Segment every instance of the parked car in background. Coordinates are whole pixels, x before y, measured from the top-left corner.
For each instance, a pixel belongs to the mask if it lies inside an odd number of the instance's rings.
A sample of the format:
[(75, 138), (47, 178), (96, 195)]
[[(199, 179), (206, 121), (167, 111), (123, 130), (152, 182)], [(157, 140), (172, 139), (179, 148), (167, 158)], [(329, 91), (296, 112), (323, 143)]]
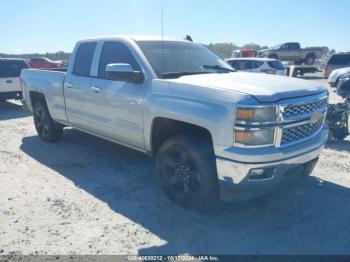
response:
[(257, 54), (255, 50), (251, 49), (241, 49), (239, 50), (234, 50), (232, 53), (232, 58), (236, 58), (249, 57), (256, 57), (256, 53)]
[(328, 131), (324, 124), (328, 98), (327, 89), (312, 81), (234, 71), (227, 63), (203, 46), (183, 39), (158, 37), (119, 36), (121, 37), (93, 38), (78, 42), (69, 61), (67, 72), (58, 72), (54, 70), (26, 70), (22, 71), (24, 104), (33, 112), (36, 130), (43, 141), (50, 142), (58, 141), (62, 136), (64, 126), (71, 126), (88, 133), (124, 145), (155, 157), (155, 172), (161, 187), (172, 200), (185, 207), (194, 208), (202, 207), (212, 202), (219, 196), (223, 200), (236, 201), (246, 197), (254, 197), (269, 190), (280, 182), (292, 176), (296, 179), (309, 175), (318, 161), (318, 157), (328, 137)]
[(305, 63), (308, 65), (313, 65), (317, 59), (321, 58), (322, 54), (322, 48), (309, 48), (301, 49), (299, 42), (291, 42), (289, 43), (285, 43), (281, 44), (269, 49), (259, 51), (258, 56), (271, 58), (278, 59), (284, 61), (291, 61), (296, 64), (300, 64)]
[(350, 67), (344, 67), (346, 68), (337, 69), (332, 71), (328, 78), (328, 82), (331, 87), (336, 87), (339, 81), (339, 80), (342, 76), (347, 74), (350, 73)]
[(0, 102), (4, 102), (8, 99), (19, 99), (23, 96), (21, 95), (20, 78), (21, 70), (29, 67), (24, 59), (12, 59), (0, 58)]
[(235, 70), (249, 72), (263, 73), (281, 75), (287, 75), (287, 71), (281, 61), (275, 59), (265, 58), (230, 58), (232, 59), (227, 59), (226, 62), (230, 64)]
[[(350, 101), (350, 72), (347, 73), (342, 75), (339, 80), (337, 86), (337, 94), (338, 94), (344, 98), (344, 97), (348, 96), (349, 98), (349, 103)], [(350, 106), (349, 109), (350, 111)]]
[(346, 53), (341, 53), (333, 54), (328, 61), (325, 70), (325, 77), (326, 79), (329, 78), (329, 77), (334, 70), (342, 68), (350, 67), (350, 52)]
[(344, 140), (350, 133), (350, 73), (343, 74), (339, 79), (336, 90), (338, 95), (344, 99), (342, 103), (333, 104), (329, 105), (326, 121), (329, 128), (329, 139), (333, 138), (339, 140)]
[(37, 58), (32, 58), (29, 60), (29, 64), (31, 68), (62, 68), (63, 66), (63, 64), (62, 63), (57, 61), (53, 61), (47, 58), (43, 57), (39, 57)]

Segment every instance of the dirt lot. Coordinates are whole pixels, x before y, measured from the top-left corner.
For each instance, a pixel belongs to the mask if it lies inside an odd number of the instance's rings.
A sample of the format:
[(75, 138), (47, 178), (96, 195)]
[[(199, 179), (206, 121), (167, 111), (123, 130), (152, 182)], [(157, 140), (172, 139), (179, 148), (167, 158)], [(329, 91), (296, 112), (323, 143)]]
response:
[[(153, 172), (153, 160), (139, 153), (73, 130), (66, 130), (63, 141), (56, 144), (47, 144), (40, 141), (35, 132), (31, 116), (22, 110), (18, 103), (11, 102), (0, 104), (0, 254), (181, 254), (185, 253), (196, 254), (208, 253), (213, 254), (350, 254), (350, 213), (349, 209), (350, 191), (350, 141), (329, 143), (322, 153), (319, 164), (313, 174), (296, 185), (280, 188), (272, 193), (254, 201), (233, 205), (221, 204), (207, 211), (195, 212), (181, 209), (166, 199), (157, 186)], [(311, 81), (324, 81), (315, 76), (306, 77)], [(332, 102), (338, 98), (332, 94)]]

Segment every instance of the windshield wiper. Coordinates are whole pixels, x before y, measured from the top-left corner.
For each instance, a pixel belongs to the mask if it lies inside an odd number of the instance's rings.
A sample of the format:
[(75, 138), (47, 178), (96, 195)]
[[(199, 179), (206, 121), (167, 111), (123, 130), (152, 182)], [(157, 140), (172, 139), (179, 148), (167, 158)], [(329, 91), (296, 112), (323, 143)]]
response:
[(220, 71), (231, 72), (235, 72), (235, 70), (228, 68), (218, 65), (203, 65), (202, 67), (205, 69), (212, 69)]
[(160, 76), (163, 78), (177, 78), (183, 76), (190, 75), (203, 74), (207, 74), (212, 73), (214, 72), (201, 71), (199, 72), (173, 72), (165, 73)]

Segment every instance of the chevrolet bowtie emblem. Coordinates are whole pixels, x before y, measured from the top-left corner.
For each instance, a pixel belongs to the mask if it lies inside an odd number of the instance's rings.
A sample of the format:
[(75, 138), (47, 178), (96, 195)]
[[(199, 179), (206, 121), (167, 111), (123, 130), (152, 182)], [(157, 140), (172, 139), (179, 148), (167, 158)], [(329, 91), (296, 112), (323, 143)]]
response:
[(322, 117), (322, 114), (319, 112), (317, 113), (311, 117), (310, 121), (312, 122), (310, 123), (316, 123), (320, 121)]

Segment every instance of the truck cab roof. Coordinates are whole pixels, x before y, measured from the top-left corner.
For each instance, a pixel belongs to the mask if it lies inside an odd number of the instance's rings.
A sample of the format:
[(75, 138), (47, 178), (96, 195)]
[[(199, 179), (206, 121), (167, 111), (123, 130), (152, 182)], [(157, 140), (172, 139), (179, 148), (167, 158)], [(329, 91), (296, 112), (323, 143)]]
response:
[(142, 41), (168, 41), (185, 42), (189, 42), (191, 41), (182, 38), (176, 37), (163, 36), (159, 36), (155, 35), (156, 36), (138, 35), (117, 35), (113, 36), (108, 36), (94, 37), (88, 38), (78, 41), (78, 43), (88, 42), (95, 41), (117, 40), (119, 40), (123, 39), (125, 40)]

